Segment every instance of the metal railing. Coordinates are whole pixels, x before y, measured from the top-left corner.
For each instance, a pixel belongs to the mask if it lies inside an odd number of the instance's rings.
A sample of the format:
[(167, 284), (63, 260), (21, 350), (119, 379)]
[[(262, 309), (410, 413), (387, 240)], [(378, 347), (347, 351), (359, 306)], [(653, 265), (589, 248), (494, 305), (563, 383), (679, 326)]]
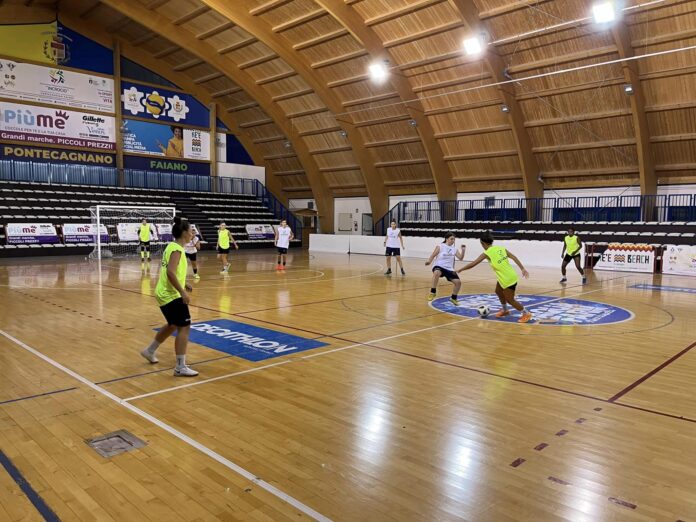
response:
[(391, 221), (396, 220), (398, 224), (404, 221), (426, 222), (449, 221), (457, 222), (476, 221), (542, 221), (546, 222), (629, 221), (696, 221), (696, 194), (673, 194), (669, 195), (627, 196), (580, 196), (576, 197), (499, 199), (493, 198), (470, 200), (442, 201), (413, 201), (401, 202), (396, 205), (376, 223), (375, 230), (384, 235)]

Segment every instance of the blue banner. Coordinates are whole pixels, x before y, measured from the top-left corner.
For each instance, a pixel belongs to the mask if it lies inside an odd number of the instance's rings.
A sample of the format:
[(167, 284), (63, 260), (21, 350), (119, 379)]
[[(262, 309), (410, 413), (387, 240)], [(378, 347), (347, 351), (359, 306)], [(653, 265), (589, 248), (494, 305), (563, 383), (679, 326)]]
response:
[(244, 147), (234, 135), (228, 133), (226, 146), (227, 152), (227, 162), (232, 163), (248, 165), (254, 165), (253, 160)]
[(187, 125), (205, 127), (209, 127), (209, 110), (192, 96), (184, 93), (171, 91), (164, 88), (147, 86), (126, 81), (122, 81), (122, 87), (121, 100), (124, 118), (130, 115), (166, 122), (170, 122)]
[(84, 151), (46, 147), (40, 147), (28, 145), (6, 144), (0, 144), (0, 160), (28, 161), (46, 163), (66, 163), (115, 167), (116, 163), (115, 158), (115, 154), (111, 153)]
[[(128, 120), (124, 119), (122, 129), (123, 149), (124, 153), (132, 153), (158, 155), (181, 158), (183, 157), (183, 137), (181, 128), (173, 126), (163, 125), (135, 120)], [(180, 149), (182, 153), (177, 153)]]
[(204, 175), (210, 175), (210, 163), (206, 162), (199, 162), (173, 159), (164, 157), (158, 158), (130, 155), (124, 155), (124, 168), (130, 169), (159, 172)]
[(58, 22), (57, 33), (59, 38), (65, 46), (64, 57), (59, 63), (64, 66), (91, 71), (108, 75), (114, 75), (113, 58), (113, 53), (111, 49), (107, 48), (84, 36)]

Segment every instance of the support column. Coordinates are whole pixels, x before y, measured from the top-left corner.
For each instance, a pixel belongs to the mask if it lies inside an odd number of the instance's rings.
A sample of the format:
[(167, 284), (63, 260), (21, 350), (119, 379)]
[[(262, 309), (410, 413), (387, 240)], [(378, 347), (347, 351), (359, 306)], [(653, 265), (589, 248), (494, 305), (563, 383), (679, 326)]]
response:
[(120, 187), (125, 187), (125, 177), (123, 161), (123, 149), (122, 130), (123, 121), (122, 117), (121, 86), (121, 50), (119, 41), (115, 38), (113, 48), (114, 72), (114, 97), (115, 119), (116, 165), (118, 176), (118, 183)]

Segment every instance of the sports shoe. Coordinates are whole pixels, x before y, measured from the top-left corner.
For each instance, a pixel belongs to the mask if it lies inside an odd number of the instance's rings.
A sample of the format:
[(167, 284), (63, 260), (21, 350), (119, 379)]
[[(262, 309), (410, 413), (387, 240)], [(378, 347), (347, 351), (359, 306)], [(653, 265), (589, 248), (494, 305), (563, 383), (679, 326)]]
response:
[(390, 275), (392, 274), (392, 270), (390, 269), (388, 269), (385, 273), (384, 275)]
[(197, 273), (195, 274), (194, 274), (193, 278), (196, 279), (200, 279), (200, 275)]
[(435, 299), (436, 295), (435, 293), (429, 293), (428, 297), (428, 301), (433, 301)]
[(401, 275), (403, 276), (407, 275), (406, 274), (404, 270), (405, 269), (401, 269)]
[(200, 373), (195, 370), (194, 370), (187, 366), (183, 366), (181, 367), (175, 368), (173, 374), (176, 377), (191, 377), (196, 376)]
[(567, 278), (566, 277), (562, 277), (562, 279), (558, 282), (561, 284), (565, 284), (567, 282)]
[(285, 271), (285, 269), (286, 269), (284, 265), (281, 265), (280, 269), (281, 271)]
[(223, 268), (220, 272), (220, 274), (227, 274), (227, 269), (225, 269)]
[(457, 306), (459, 305), (458, 300), (450, 297), (449, 301), (455, 306)]
[(523, 314), (518, 321), (520, 323), (525, 323), (529, 322), (532, 318), (533, 317), (531, 312), (525, 312), (527, 313), (523, 313)]
[(283, 266), (279, 264), (276, 266), (276, 270), (280, 271), (282, 269), (281, 266)]
[(140, 353), (143, 358), (144, 358), (152, 364), (158, 363), (159, 361), (155, 354), (153, 352), (152, 354), (146, 349), (141, 352)]
[(582, 278), (582, 283), (583, 285), (587, 284), (587, 278), (588, 277), (584, 276)]
[(510, 311), (508, 310), (501, 310), (494, 314), (494, 317), (499, 318), (501, 318), (510, 315)]

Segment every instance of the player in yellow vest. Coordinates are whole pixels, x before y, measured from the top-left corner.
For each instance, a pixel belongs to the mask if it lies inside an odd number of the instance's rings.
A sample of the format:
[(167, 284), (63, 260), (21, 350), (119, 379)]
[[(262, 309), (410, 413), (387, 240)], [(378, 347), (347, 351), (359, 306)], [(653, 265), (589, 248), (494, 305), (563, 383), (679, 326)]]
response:
[(152, 229), (152, 225), (148, 223), (146, 218), (143, 218), (138, 230), (138, 235), (139, 239), (141, 260), (141, 268), (145, 268), (145, 260), (146, 258), (149, 264), (150, 261), (150, 245), (151, 235), (153, 231)]
[(562, 276), (560, 283), (564, 285), (567, 281), (566, 274), (566, 268), (570, 261), (574, 261), (576, 268), (582, 277), (582, 284), (586, 284), (587, 280), (583, 269), (581, 266), (581, 253), (582, 243), (578, 236), (575, 233), (574, 228), (570, 227), (565, 237), (561, 257), (563, 260), (561, 268)]
[(217, 246), (218, 258), (222, 263), (222, 267), (221, 274), (227, 274), (229, 266), (228, 257), (230, 249), (230, 241), (234, 244), (235, 249), (239, 248), (234, 238), (224, 222), (221, 222), (219, 226)]
[(167, 322), (159, 331), (150, 346), (141, 352), (142, 356), (151, 363), (157, 363), (156, 351), (163, 342), (176, 331), (177, 335), (175, 341), (176, 366), (174, 372), (174, 376), (195, 376), (199, 373), (186, 365), (186, 354), (191, 322), (188, 306), (190, 299), (188, 292), (192, 292), (192, 287), (186, 283), (187, 267), (188, 263), (184, 251), (184, 245), (191, 241), (192, 233), (189, 222), (176, 217), (171, 231), (175, 241), (169, 243), (163, 252), (160, 272), (154, 295)]
[(513, 260), (521, 270), (523, 277), (528, 278), (529, 274), (517, 257), (503, 247), (493, 245), (493, 237), (487, 232), (480, 240), (484, 251), (478, 258), (458, 270), (459, 272), (473, 268), (487, 259), (496, 276), (497, 282), (495, 291), (503, 308), (494, 315), (498, 317), (509, 316), (508, 303), (522, 314), (518, 322), (527, 324), (532, 318), (532, 314), (521, 305), (515, 298), (515, 294), (518, 281), (518, 276), (508, 259)]

